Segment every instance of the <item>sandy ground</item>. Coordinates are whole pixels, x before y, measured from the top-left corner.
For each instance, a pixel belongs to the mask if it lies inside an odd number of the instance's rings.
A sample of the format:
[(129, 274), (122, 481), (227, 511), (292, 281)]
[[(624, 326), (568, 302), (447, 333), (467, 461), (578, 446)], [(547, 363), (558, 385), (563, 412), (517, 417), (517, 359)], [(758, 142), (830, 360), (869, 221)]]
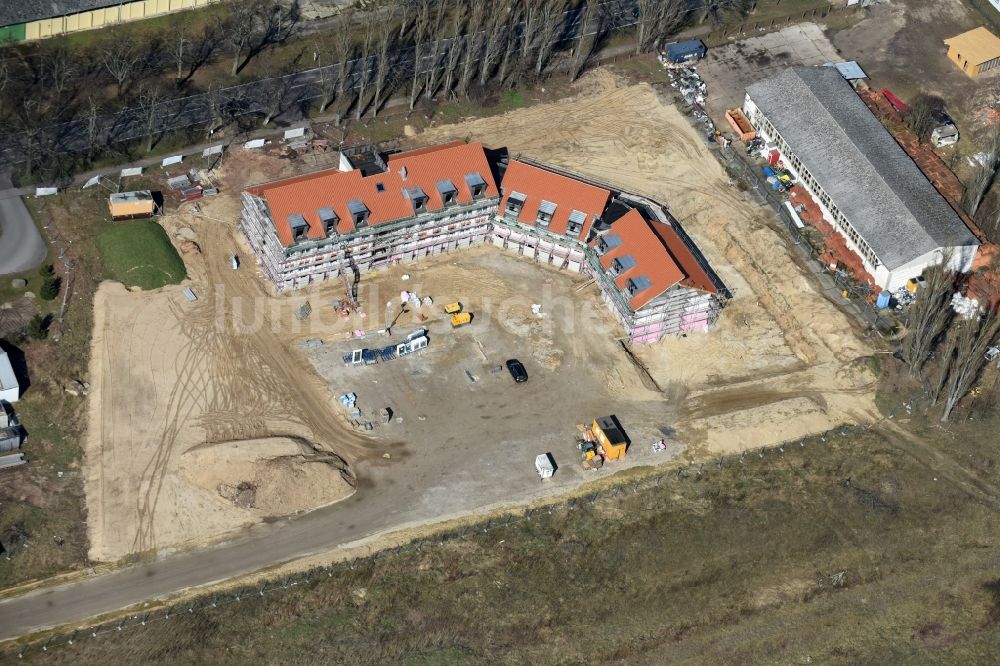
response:
[[(332, 397), (299, 357), (291, 355), (288, 341), (281, 342), (281, 319), (272, 327), (269, 312), (263, 312), (264, 295), (255, 281), (234, 276), (226, 261), (234, 246), (230, 228), (181, 214), (164, 222), (175, 235), (179, 227), (201, 250), (186, 244), (184, 257), (198, 301), (189, 304), (178, 285), (147, 293), (129, 291), (117, 283), (102, 283), (95, 298), (95, 323), (91, 361), (90, 425), (86, 443), (86, 489), (92, 560), (113, 560), (128, 554), (206, 542), (276, 513), (295, 512), (351, 495), (354, 479), (341, 455), (364, 458), (368, 439), (346, 432), (331, 421)], [(291, 483), (306, 476), (310, 481), (298, 487), (293, 483), (279, 495), (269, 483), (258, 489), (257, 509), (240, 508), (224, 500), (207, 479), (248, 440), (247, 445), (242, 464), (247, 475), (276, 472)], [(261, 314), (261, 326), (238, 326), (231, 309), (242, 305)], [(289, 450), (290, 440), (271, 437), (294, 438), (298, 446), (330, 453), (324, 456)], [(206, 448), (205, 443), (237, 443)], [(322, 457), (322, 465), (308, 461)], [(228, 477), (219, 469), (219, 481)]]
[(683, 413), (676, 426), (682, 438), (697, 451), (720, 453), (771, 444), (846, 423), (874, 418), (873, 379), (863, 360), (871, 351), (846, 315), (820, 295), (792, 255), (768, 208), (763, 210), (729, 185), (727, 176), (699, 136), (675, 107), (667, 103), (647, 84), (627, 86), (606, 70), (598, 70), (579, 82), (580, 93), (572, 98), (490, 118), (471, 120), (456, 126), (431, 129), (415, 139), (423, 144), (466, 136), (493, 146), (506, 146), (513, 158), (520, 154), (568, 169), (666, 203), (735, 295), (711, 334), (672, 339), (637, 349), (637, 354), (670, 399), (683, 402)]

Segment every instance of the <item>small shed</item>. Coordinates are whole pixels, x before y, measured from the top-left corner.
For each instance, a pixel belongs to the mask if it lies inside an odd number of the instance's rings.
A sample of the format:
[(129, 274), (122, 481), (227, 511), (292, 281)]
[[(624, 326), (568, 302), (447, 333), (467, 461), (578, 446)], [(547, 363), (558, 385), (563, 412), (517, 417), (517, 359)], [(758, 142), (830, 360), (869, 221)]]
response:
[(612, 415), (595, 419), (592, 428), (592, 432), (603, 449), (605, 456), (608, 460), (619, 460), (625, 456), (629, 442), (616, 417)]
[(110, 194), (109, 207), (112, 218), (116, 220), (130, 219), (151, 217), (155, 210), (155, 202), (152, 193), (148, 190), (125, 192)]
[(0, 348), (0, 399), (9, 403), (14, 403), (18, 401), (19, 397), (19, 385), (6, 351)]
[(704, 57), (707, 50), (703, 42), (699, 40), (688, 40), (671, 44), (667, 48), (667, 56), (671, 62), (678, 63), (693, 59), (700, 59)]
[(982, 26), (945, 40), (944, 44), (948, 46), (948, 58), (970, 77), (974, 78), (986, 71), (996, 68), (1000, 63), (1000, 39), (986, 28)]

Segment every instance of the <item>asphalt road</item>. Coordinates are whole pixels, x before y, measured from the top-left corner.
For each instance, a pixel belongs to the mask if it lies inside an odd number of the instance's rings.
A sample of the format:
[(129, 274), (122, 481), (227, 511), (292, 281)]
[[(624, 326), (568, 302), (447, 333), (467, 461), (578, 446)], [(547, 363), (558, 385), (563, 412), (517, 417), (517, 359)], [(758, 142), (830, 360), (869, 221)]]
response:
[[(18, 273), (38, 267), (45, 259), (48, 251), (44, 241), (19, 195), (0, 199), (0, 275)], [(0, 190), (4, 190), (12, 186), (7, 176), (1, 176), (0, 181)]]

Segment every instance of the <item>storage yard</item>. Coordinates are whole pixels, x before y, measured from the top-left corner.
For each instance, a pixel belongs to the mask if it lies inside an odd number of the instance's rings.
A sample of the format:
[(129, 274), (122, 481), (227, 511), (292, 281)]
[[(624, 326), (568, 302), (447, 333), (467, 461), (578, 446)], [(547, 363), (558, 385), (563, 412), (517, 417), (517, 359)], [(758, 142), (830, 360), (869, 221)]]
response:
[[(273, 296), (254, 270), (249, 248), (236, 231), (240, 187), (291, 173), (289, 161), (263, 155), (227, 160), (219, 175), (221, 194), (168, 214), (161, 221), (184, 258), (190, 279), (182, 285), (139, 294), (108, 284), (99, 291), (93, 353), (87, 494), (92, 558), (102, 559), (211, 541), (269, 517), (329, 504), (353, 492), (373, 511), (389, 506), (398, 521), (427, 521), (501, 502), (556, 492), (622, 467), (764, 446), (873, 416), (871, 377), (863, 360), (869, 351), (845, 315), (814, 290), (764, 212), (727, 184), (725, 174), (686, 119), (647, 85), (626, 86), (603, 69), (587, 77), (588, 93), (503, 116), (433, 129), (413, 140), (423, 145), (465, 135), (665, 202), (735, 295), (713, 330), (636, 347), (633, 359), (618, 344), (621, 331), (585, 275), (554, 269), (490, 246), (461, 250), (360, 275), (358, 311), (338, 313), (332, 305), (345, 297), (340, 279)], [(626, 458), (592, 473), (581, 467), (577, 425), (614, 414), (632, 442)], [(427, 332), (428, 347), (372, 366), (344, 364), (354, 349), (396, 344), (418, 329)], [(540, 486), (532, 463), (542, 452), (551, 454), (558, 470)], [(453, 329), (443, 305), (458, 301), (473, 316), (470, 324)], [(511, 357), (522, 361), (531, 379), (516, 385), (502, 364)], [(554, 114), (577, 121), (572, 135), (551, 131)], [(418, 305), (396, 310), (402, 289), (418, 294)], [(357, 403), (346, 408), (336, 397), (353, 393)], [(391, 336), (373, 334), (392, 323)]]

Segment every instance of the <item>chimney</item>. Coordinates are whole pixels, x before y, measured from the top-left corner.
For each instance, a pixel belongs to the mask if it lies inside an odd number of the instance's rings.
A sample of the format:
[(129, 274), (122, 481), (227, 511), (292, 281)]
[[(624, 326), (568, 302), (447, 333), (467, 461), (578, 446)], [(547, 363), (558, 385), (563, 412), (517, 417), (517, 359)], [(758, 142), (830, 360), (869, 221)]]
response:
[(403, 166), (400, 170), (400, 175), (402, 180), (405, 181), (407, 180), (407, 170), (405, 166)]

